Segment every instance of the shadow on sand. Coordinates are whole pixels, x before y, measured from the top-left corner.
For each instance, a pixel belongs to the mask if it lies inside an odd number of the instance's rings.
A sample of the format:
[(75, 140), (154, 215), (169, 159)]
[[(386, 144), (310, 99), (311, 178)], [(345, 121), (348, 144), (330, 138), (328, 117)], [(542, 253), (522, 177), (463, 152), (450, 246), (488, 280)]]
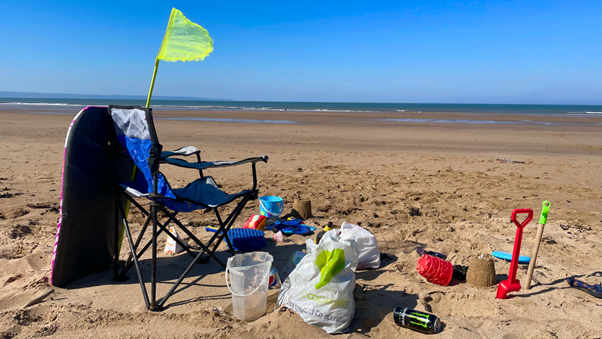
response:
[[(172, 302), (175, 296), (189, 289), (197, 287), (226, 288), (225, 280), (218, 284), (214, 283), (203, 283), (204, 278), (226, 271), (212, 259), (205, 263), (200, 262), (196, 265), (192, 269), (170, 298), (164, 308), (179, 306), (203, 300), (231, 299), (230, 293), (222, 293), (214, 295), (200, 296)], [(189, 253), (183, 252), (174, 256), (170, 255), (158, 254), (157, 263), (157, 290), (162, 291), (166, 288), (170, 288), (193, 260)], [(135, 268), (131, 268), (127, 273), (125, 281), (118, 282), (113, 279), (113, 266), (111, 265), (101, 272), (89, 275), (68, 285), (65, 289), (72, 290), (105, 285), (115, 285), (115, 289), (122, 285), (139, 284)], [(284, 266), (291, 255), (296, 251), (301, 251), (305, 249), (305, 245), (297, 245), (293, 243), (283, 246), (278, 246), (274, 243), (268, 242), (267, 246), (261, 250), (272, 254), (274, 261), (272, 265), (280, 271)], [(151, 259), (145, 258), (139, 261), (141, 271), (148, 293), (150, 293)], [(223, 250), (218, 250), (215, 255), (225, 263), (230, 256), (230, 252)], [(157, 301), (164, 295), (157, 292)], [(142, 301), (142, 291), (139, 297)]]

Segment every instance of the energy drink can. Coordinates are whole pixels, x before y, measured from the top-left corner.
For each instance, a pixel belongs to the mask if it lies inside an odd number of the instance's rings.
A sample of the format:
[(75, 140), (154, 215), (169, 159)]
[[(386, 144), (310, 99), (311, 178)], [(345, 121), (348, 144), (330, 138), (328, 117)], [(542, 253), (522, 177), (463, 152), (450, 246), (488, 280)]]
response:
[(432, 314), (431, 314), (397, 306), (393, 313), (394, 320), (397, 325), (427, 334), (435, 334), (440, 331), (441, 323), (439, 318)]

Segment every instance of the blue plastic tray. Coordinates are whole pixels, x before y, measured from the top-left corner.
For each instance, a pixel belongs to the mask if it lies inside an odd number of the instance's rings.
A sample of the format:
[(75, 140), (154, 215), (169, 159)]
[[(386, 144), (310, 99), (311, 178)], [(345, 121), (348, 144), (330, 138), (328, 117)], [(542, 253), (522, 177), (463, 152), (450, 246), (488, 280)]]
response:
[(241, 251), (246, 252), (255, 251), (264, 248), (266, 245), (266, 240), (263, 231), (254, 229), (240, 228), (233, 228), (228, 231), (228, 236), (232, 243), (232, 245), (236, 251)]

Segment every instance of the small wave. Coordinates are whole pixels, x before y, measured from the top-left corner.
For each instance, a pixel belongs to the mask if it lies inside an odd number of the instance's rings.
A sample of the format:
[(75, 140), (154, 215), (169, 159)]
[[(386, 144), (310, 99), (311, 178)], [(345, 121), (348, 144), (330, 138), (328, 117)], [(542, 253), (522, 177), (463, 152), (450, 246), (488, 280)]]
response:
[(0, 102), (0, 105), (14, 105), (35, 106), (64, 106), (77, 107), (84, 106), (86, 105), (79, 104), (59, 103), (35, 103), (15, 102)]
[(260, 111), (269, 111), (273, 110), (277, 111), (284, 110), (282, 109), (276, 109), (269, 107), (238, 107), (237, 109), (247, 110)]

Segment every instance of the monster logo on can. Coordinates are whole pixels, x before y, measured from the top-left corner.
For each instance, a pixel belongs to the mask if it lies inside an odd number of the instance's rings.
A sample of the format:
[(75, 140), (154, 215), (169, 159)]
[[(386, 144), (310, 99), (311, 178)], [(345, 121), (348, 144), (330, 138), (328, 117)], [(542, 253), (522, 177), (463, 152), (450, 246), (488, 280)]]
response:
[(396, 307), (393, 313), (394, 320), (397, 325), (427, 334), (434, 334), (440, 331), (441, 324), (439, 319), (435, 315), (406, 308), (400, 307)]

